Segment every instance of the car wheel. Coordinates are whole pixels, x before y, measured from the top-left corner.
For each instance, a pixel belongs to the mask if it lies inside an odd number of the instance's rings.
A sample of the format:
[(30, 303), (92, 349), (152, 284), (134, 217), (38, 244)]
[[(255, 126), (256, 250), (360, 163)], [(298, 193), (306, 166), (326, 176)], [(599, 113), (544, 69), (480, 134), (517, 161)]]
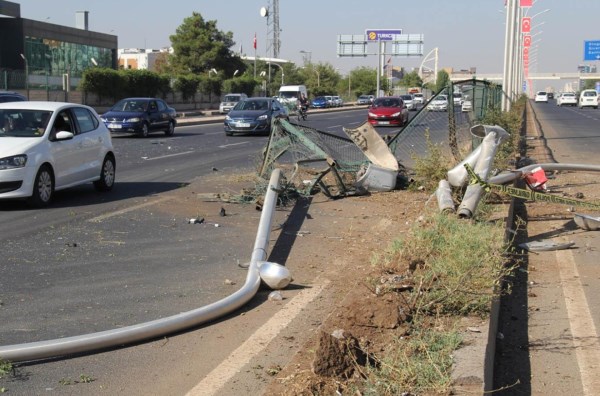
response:
[(94, 182), (94, 186), (97, 191), (108, 191), (112, 189), (114, 185), (115, 180), (116, 168), (114, 159), (111, 155), (107, 155), (104, 159), (100, 174), (100, 179)]
[(168, 136), (173, 136), (174, 132), (175, 126), (173, 121), (170, 121), (168, 127), (169, 128), (165, 131), (165, 135)]
[(143, 123), (142, 128), (140, 134), (140, 136), (144, 138), (148, 137), (149, 132), (149, 128), (147, 123)]
[(29, 199), (29, 203), (33, 206), (38, 207), (45, 207), (51, 202), (54, 192), (54, 181), (52, 172), (50, 166), (46, 165), (43, 165), (36, 175), (34, 182), (32, 195)]

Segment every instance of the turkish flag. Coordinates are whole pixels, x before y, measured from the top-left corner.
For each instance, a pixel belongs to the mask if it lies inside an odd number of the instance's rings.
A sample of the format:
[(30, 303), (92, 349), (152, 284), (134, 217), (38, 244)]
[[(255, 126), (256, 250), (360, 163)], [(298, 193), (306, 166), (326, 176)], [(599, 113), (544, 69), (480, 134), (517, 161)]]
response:
[(532, 7), (533, 3), (533, 0), (520, 0), (520, 7)]
[(522, 33), (530, 33), (531, 31), (531, 18), (529, 17), (523, 17), (522, 20), (522, 30), (521, 28)]
[(256, 51), (257, 47), (257, 41), (256, 32), (253, 40), (253, 47)]
[(526, 49), (531, 46), (531, 37), (530, 35), (526, 35), (524, 36), (523, 37), (523, 47)]

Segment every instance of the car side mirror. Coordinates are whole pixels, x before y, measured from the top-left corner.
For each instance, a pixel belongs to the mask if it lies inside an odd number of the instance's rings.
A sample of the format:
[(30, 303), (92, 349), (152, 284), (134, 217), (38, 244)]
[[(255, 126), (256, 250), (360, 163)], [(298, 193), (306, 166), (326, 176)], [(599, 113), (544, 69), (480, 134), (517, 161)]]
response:
[(56, 133), (55, 138), (56, 141), (60, 141), (73, 139), (74, 135), (72, 132), (64, 131), (60, 131)]

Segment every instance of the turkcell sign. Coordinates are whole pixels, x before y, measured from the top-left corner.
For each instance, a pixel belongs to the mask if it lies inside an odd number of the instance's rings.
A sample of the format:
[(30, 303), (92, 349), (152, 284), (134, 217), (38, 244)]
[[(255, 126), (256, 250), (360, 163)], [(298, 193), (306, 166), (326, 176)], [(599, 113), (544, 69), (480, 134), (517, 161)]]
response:
[(596, 61), (600, 60), (600, 40), (595, 40), (591, 41), (584, 41), (584, 61)]
[(394, 40), (396, 35), (402, 35), (402, 29), (366, 29), (365, 34), (367, 41), (390, 41)]

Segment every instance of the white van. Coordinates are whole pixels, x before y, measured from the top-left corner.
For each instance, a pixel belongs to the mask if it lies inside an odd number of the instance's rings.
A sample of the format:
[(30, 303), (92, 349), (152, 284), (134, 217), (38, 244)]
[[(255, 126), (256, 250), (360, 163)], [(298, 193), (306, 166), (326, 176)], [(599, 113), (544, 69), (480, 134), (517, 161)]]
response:
[(306, 87), (303, 85), (285, 85), (280, 87), (279, 94), (279, 100), (283, 103), (292, 108), (296, 106), (296, 102), (301, 93), (308, 97)]
[(598, 93), (593, 89), (586, 89), (588, 90), (583, 90), (580, 94), (579, 100), (578, 102), (578, 106), (581, 110), (584, 107), (593, 107), (598, 110)]

